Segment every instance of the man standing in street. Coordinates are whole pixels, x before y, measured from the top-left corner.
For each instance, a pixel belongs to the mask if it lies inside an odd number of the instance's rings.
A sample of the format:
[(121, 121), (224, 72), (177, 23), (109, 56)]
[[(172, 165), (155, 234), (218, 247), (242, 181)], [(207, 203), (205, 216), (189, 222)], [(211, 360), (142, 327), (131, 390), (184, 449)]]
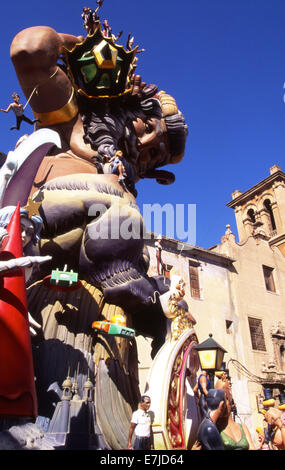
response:
[[(140, 402), (138, 410), (133, 413), (130, 427), (128, 440), (127, 449), (140, 450), (150, 450), (154, 449), (153, 442), (152, 424), (154, 416), (153, 412), (149, 411), (151, 401), (149, 396), (143, 395)], [(136, 436), (133, 448), (132, 446), (132, 437), (135, 430), (135, 436)]]

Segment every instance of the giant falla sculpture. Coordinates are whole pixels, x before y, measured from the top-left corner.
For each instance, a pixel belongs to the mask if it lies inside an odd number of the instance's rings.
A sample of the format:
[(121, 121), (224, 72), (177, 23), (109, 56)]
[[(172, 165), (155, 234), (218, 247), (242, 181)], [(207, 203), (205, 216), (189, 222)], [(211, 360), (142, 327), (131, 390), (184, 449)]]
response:
[[(126, 46), (120, 45), (108, 26), (100, 24), (97, 9), (86, 29), (86, 37), (59, 33), (50, 27), (32, 27), (17, 33), (11, 45), (11, 57), (19, 82), (37, 121), (34, 132), (22, 140), (14, 151), (9, 153), (0, 173), (1, 182), (1, 206), (31, 206), (43, 221), (38, 248), (39, 255), (49, 257), (37, 269), (27, 287), (28, 311), (39, 327), (31, 341), (37, 398), (37, 412), (30, 416), (2, 416), (2, 431), (12, 426), (25, 436), (26, 426), (34, 427), (34, 448), (52, 448), (121, 449), (126, 447), (130, 416), (139, 401), (138, 363), (134, 333), (152, 337), (153, 368), (148, 383), (157, 417), (156, 447), (170, 449), (187, 448), (191, 432), (180, 403), (185, 403), (185, 395), (195, 377), (197, 362), (194, 347), (197, 341), (191, 317), (185, 322), (187, 306), (180, 304), (177, 308), (184, 322), (174, 339), (168, 337), (168, 303), (169, 282), (162, 276), (148, 277), (149, 256), (144, 246), (143, 220), (136, 203), (136, 182), (143, 178), (154, 178), (160, 184), (174, 183), (174, 174), (159, 168), (180, 162), (184, 153), (187, 129), (183, 116), (172, 97), (154, 85), (147, 85), (136, 73), (138, 46), (132, 47), (132, 40), (128, 39)], [(157, 364), (169, 362), (167, 386), (156, 388), (153, 377), (164, 372)], [(125, 237), (119, 227), (136, 227), (136, 236)], [(200, 421), (194, 403), (191, 423)], [(103, 328), (111, 322), (116, 325), (115, 334)], [(166, 412), (158, 408), (163, 399)], [(112, 237), (114, 224), (120, 229)]]

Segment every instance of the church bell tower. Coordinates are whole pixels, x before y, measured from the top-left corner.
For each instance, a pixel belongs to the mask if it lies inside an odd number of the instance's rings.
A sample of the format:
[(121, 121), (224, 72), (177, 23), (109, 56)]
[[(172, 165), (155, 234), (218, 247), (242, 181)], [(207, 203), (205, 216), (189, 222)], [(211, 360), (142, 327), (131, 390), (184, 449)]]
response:
[(240, 243), (244, 241), (250, 236), (259, 236), (267, 239), (270, 245), (278, 247), (285, 257), (285, 174), (277, 164), (270, 168), (270, 175), (266, 178), (248, 190), (243, 193), (237, 190), (232, 195), (232, 201), (226, 205), (235, 210), (235, 214), (239, 238)]

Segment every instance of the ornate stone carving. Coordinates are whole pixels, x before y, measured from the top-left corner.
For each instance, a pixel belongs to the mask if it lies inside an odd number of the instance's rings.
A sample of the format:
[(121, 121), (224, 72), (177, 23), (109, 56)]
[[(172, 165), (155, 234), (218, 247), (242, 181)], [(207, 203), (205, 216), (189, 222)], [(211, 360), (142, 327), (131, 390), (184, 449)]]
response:
[(277, 324), (278, 325), (272, 325), (271, 332), (272, 339), (273, 338), (284, 338), (285, 340), (285, 324), (284, 326), (280, 320)]
[(264, 376), (264, 380), (272, 383), (276, 383), (276, 385), (285, 383), (285, 353), (284, 355), (285, 347), (285, 327), (280, 320), (276, 325), (272, 325), (270, 332), (273, 345), (273, 356), (270, 357), (268, 363), (262, 363), (262, 367), (261, 371)]

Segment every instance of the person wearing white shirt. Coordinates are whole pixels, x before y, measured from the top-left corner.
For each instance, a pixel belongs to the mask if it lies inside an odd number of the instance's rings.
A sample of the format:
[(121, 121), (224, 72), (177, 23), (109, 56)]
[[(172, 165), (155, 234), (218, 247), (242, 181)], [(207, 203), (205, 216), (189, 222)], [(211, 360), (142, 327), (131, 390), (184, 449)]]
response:
[[(153, 412), (149, 411), (151, 401), (149, 396), (145, 395), (141, 396), (141, 401), (139, 405), (139, 409), (133, 413), (130, 426), (128, 442), (127, 449), (142, 450), (146, 450), (153, 449), (153, 441), (152, 424), (154, 416)], [(132, 446), (132, 438), (134, 431), (136, 436), (133, 448)]]

